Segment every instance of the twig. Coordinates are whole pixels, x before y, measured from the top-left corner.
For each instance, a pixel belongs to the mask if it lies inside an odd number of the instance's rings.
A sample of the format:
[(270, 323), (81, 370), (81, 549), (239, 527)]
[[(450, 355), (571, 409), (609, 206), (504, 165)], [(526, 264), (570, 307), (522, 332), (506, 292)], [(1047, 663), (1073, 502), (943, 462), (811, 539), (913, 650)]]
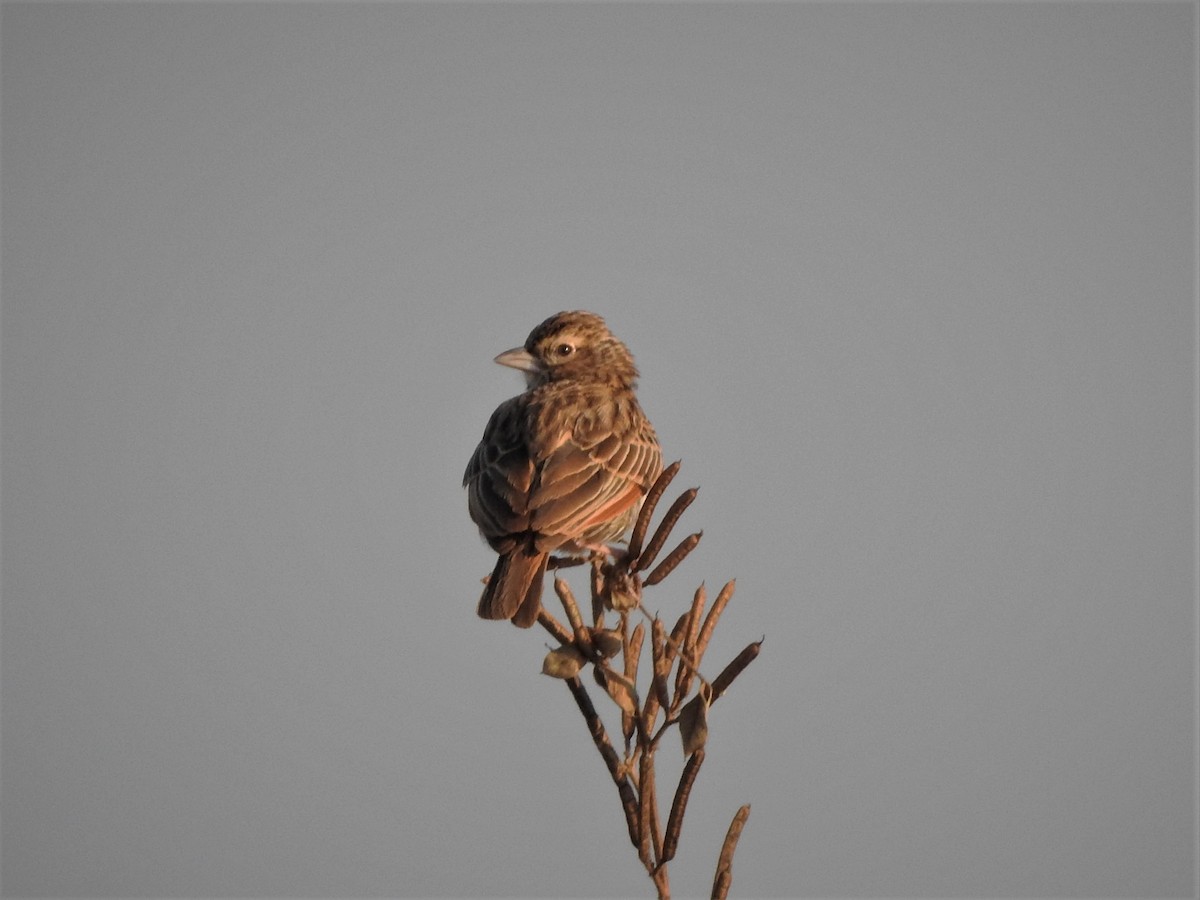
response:
[[(559, 645), (548, 654), (542, 671), (565, 680), (617, 790), (631, 841), (661, 900), (670, 897), (668, 865), (675, 857), (691, 793), (705, 757), (709, 707), (759, 654), (762, 640), (745, 647), (710, 684), (700, 671), (700, 663), (722, 614), (733, 595), (735, 581), (725, 584), (706, 613), (707, 595), (704, 583), (697, 588), (688, 609), (679, 616), (669, 633), (659, 615), (651, 615), (641, 601), (642, 588), (663, 581), (700, 542), (701, 532), (689, 535), (654, 566), (675, 525), (697, 494), (695, 487), (683, 492), (670, 506), (649, 541), (644, 543), (656, 505), (680, 467), (677, 462), (666, 468), (646, 495), (626, 552), (611, 558), (596, 553), (591, 560), (592, 624), (587, 624), (568, 583), (556, 577), (553, 585), (566, 614), (567, 625), (540, 609), (538, 620)], [(687, 758), (674, 793), (664, 830), (660, 819), (655, 764), (660, 739), (673, 726), (678, 726)], [(625, 757), (619, 756), (579, 676), (589, 662), (596, 680), (620, 710)], [(735, 816), (723, 843), (711, 896), (725, 900), (731, 884), (733, 854), (750, 808), (746, 804)], [(638, 688), (639, 667), (649, 644), (649, 684), (643, 696)], [(644, 621), (630, 631), (628, 611), (636, 608), (651, 622), (648, 641)], [(551, 560), (548, 569), (577, 565), (581, 560)], [(606, 626), (605, 617), (610, 609), (620, 614), (616, 627)], [(668, 686), (674, 668), (673, 691)]]
[(639, 827), (638, 823), (639, 801), (628, 778), (623, 772), (620, 761), (608, 737), (605, 729), (586, 690), (578, 677), (565, 680), (584, 718), (594, 743), (604, 760), (618, 791), (624, 811), (630, 838), (635, 847), (640, 847)]

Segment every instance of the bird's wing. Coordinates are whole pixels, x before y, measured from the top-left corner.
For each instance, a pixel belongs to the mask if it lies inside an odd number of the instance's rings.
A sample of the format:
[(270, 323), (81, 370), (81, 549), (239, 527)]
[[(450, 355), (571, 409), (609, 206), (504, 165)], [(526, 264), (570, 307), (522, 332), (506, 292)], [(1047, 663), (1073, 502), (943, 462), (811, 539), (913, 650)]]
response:
[(494, 541), (527, 531), (530, 526), (529, 498), (535, 472), (530, 457), (524, 427), (524, 399), (519, 396), (506, 401), (495, 410), (486, 427), (482, 438), (469, 462), (464, 475), (464, 485), (468, 490), (469, 513), (481, 532), (497, 550), (504, 551)]
[(569, 431), (564, 429), (538, 467), (530, 502), (533, 529), (541, 535), (575, 539), (616, 518), (640, 500), (661, 471), (661, 451), (653, 428), (633, 400), (615, 407), (603, 405), (590, 410), (575, 421)]

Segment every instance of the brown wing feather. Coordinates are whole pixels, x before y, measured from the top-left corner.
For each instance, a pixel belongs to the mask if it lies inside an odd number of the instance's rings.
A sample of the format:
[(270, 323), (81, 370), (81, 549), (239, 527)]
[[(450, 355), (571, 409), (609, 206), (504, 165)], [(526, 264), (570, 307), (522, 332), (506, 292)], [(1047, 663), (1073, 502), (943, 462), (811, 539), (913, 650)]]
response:
[(471, 518), (494, 549), (501, 553), (515, 545), (513, 537), (530, 528), (529, 499), (535, 472), (530, 457), (522, 423), (524, 412), (523, 397), (516, 397), (500, 405), (493, 414), (464, 474), (464, 484), (468, 489), (468, 507)]
[[(661, 453), (654, 431), (632, 397), (621, 397), (617, 403), (593, 407), (576, 421), (568, 434), (559, 436), (555, 449), (547, 455), (539, 468), (530, 501), (533, 529), (545, 537), (544, 547), (578, 538), (602, 540), (616, 539), (621, 532), (609, 536), (604, 527), (638, 502), (661, 471)], [(593, 536), (588, 533), (597, 529), (603, 533)]]

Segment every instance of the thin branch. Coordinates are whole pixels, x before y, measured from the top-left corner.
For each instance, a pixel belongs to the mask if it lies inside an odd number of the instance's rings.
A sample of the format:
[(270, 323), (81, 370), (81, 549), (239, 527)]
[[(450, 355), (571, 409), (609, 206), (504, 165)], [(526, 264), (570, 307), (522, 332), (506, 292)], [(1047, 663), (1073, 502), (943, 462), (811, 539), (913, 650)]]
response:
[[(676, 524), (698, 493), (695, 487), (683, 492), (668, 509), (647, 543), (645, 539), (657, 505), (679, 468), (677, 461), (662, 472), (643, 502), (626, 552), (610, 557), (597, 553), (591, 559), (592, 624), (588, 625), (568, 584), (557, 576), (553, 584), (568, 620), (566, 626), (543, 608), (537, 619), (559, 644), (545, 659), (543, 670), (566, 681), (618, 792), (630, 840), (661, 898), (670, 898), (668, 865), (675, 857), (691, 792), (704, 760), (708, 709), (759, 653), (762, 641), (751, 643), (710, 684), (698, 668), (721, 616), (733, 594), (735, 582), (726, 583), (705, 615), (707, 596), (704, 583), (694, 593), (691, 604), (668, 633), (661, 618), (648, 612), (641, 600), (643, 586), (653, 586), (667, 577), (699, 543), (701, 531), (687, 536), (654, 565)], [(673, 726), (679, 726), (686, 758), (663, 829), (660, 815), (655, 762), (660, 739)], [(619, 756), (579, 676), (589, 662), (596, 680), (620, 710), (625, 757)], [(738, 811), (725, 838), (713, 884), (713, 897), (725, 900), (732, 882), (732, 859), (749, 811), (748, 804)], [(643, 697), (638, 689), (639, 667), (646, 643), (651, 656), (650, 683)], [(641, 620), (631, 632), (628, 611), (636, 608), (652, 623), (649, 630)], [(583, 560), (552, 558), (548, 569), (579, 565)], [(619, 613), (619, 624), (610, 628), (604, 621), (609, 609)], [(689, 697), (696, 680), (700, 683), (698, 695)], [(673, 695), (667, 684), (675, 667)]]
[(620, 760), (609, 739), (606, 731), (584, 686), (578, 676), (565, 680), (584, 718), (595, 745), (603, 759), (617, 788), (624, 811), (630, 838), (635, 848), (640, 846), (638, 818), (639, 806), (638, 799), (628, 778), (623, 772)]

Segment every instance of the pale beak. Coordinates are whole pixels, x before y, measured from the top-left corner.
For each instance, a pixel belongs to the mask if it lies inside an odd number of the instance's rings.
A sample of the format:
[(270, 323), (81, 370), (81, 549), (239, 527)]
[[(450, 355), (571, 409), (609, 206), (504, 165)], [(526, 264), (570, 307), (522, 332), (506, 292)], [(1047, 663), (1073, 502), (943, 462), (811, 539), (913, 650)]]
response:
[(537, 360), (526, 350), (521, 346), (507, 351), (497, 356), (494, 361), (499, 364), (510, 367), (529, 373), (536, 373), (541, 371), (541, 367)]

